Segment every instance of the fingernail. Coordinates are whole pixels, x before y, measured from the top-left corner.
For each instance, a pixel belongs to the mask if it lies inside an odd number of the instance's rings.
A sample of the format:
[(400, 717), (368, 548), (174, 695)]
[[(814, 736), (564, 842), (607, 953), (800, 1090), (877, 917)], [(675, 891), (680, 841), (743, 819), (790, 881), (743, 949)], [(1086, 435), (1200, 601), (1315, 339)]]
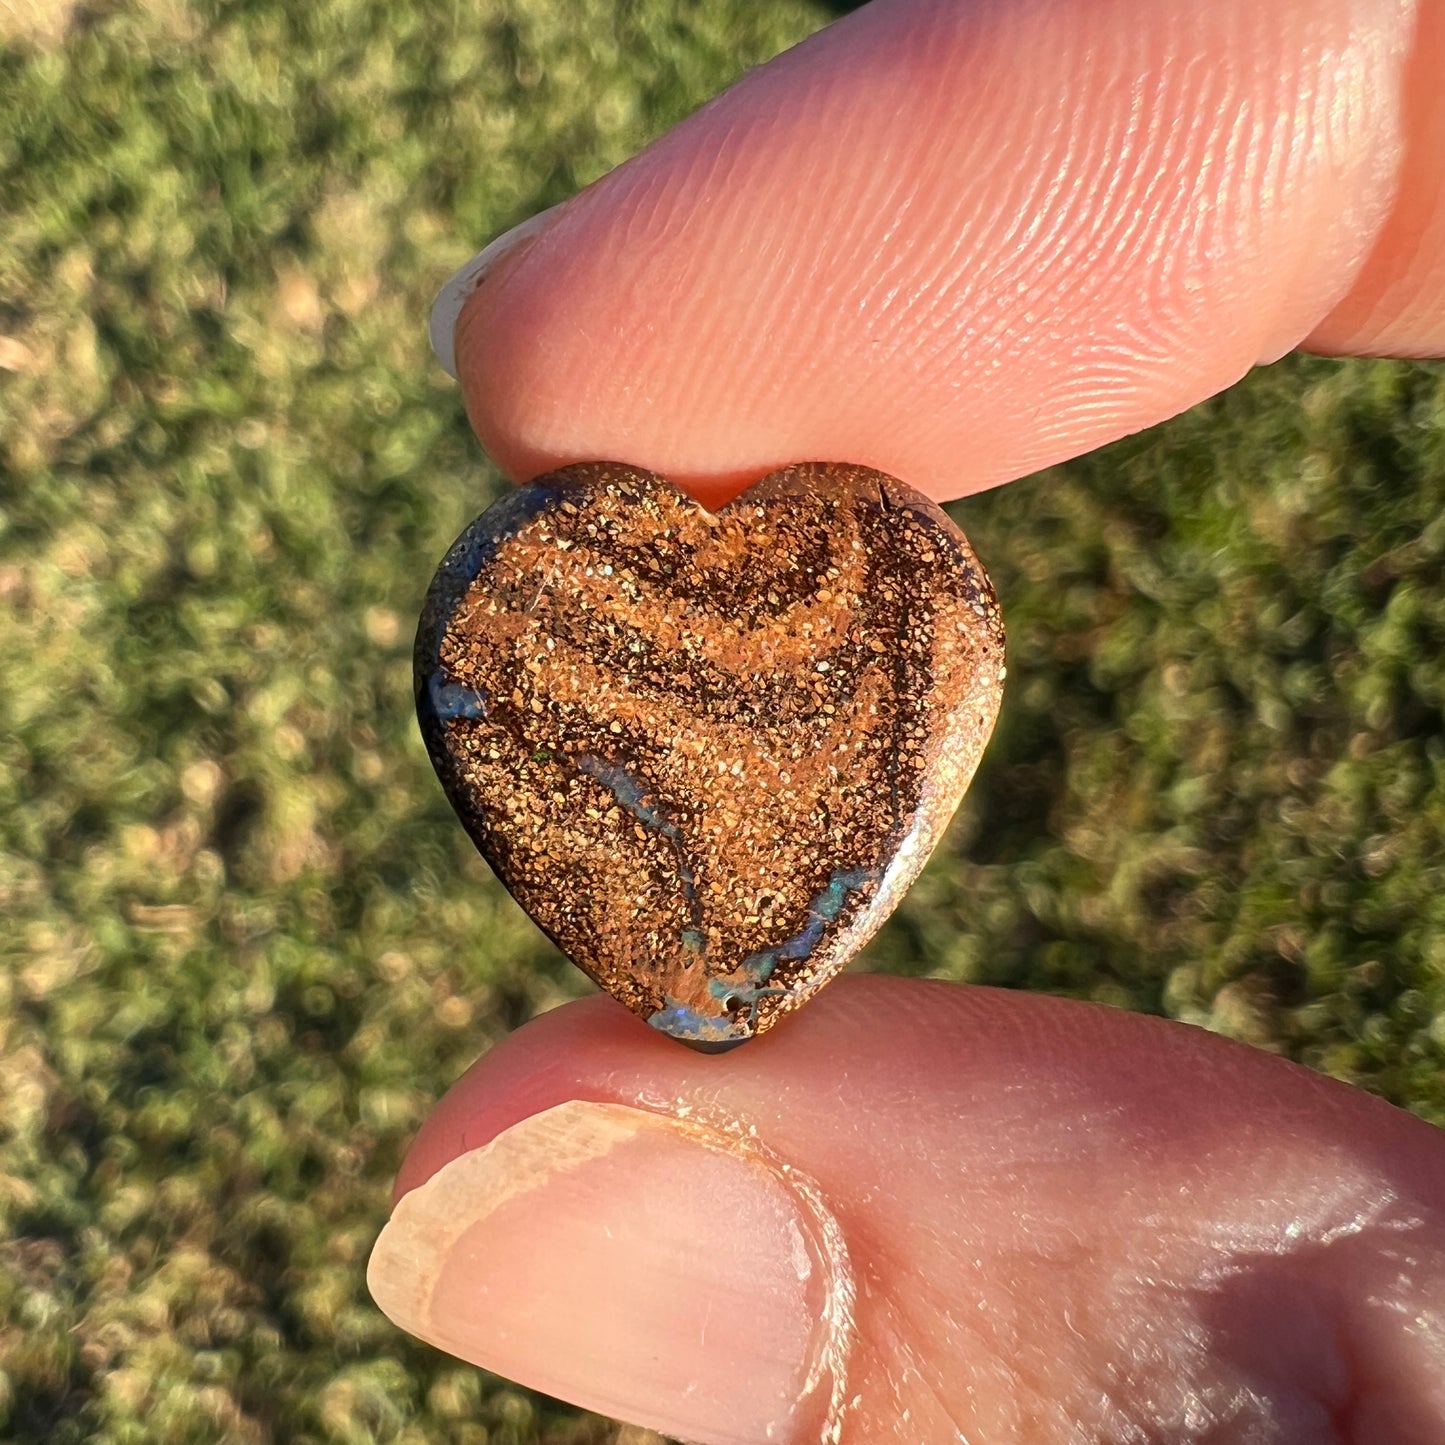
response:
[(367, 1279), (378, 1306), (398, 1326), (467, 1361), (579, 1406), (703, 1445), (752, 1445), (831, 1438), (846, 1393), (844, 1375), (852, 1322), (852, 1284), (840, 1232), (804, 1179), (762, 1157), (753, 1145), (684, 1121), (622, 1106), (573, 1101), (526, 1119), (478, 1150), (460, 1156), (399, 1202), (371, 1257)]
[(501, 257), (514, 249), (520, 243), (537, 235), (557, 207), (553, 206), (537, 214), (496, 238), (448, 279), (439, 292), (431, 310), (429, 324), (430, 344), (440, 364), (454, 379), (458, 377), (455, 343), (455, 331), (465, 302)]

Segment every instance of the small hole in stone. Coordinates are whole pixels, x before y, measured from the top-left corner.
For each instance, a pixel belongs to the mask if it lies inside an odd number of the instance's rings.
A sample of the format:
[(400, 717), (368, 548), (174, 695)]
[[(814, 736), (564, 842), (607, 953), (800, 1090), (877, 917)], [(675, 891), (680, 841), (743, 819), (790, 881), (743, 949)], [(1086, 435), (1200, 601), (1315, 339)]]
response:
[(739, 995), (733, 994), (726, 997), (723, 1001), (724, 1008), (730, 1013), (735, 1013), (744, 1006), (744, 1001)]

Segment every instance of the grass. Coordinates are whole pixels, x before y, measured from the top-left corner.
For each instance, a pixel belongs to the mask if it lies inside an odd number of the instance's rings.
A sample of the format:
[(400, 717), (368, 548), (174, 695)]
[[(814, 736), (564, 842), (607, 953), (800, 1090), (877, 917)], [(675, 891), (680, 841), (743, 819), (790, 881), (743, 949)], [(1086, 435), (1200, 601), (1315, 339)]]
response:
[[(616, 1439), (615, 1428), (462, 1367), (400, 1337), (369, 1304), (361, 1274), (403, 1148), (430, 1104), (472, 1058), (526, 1018), (585, 987), (517, 912), (472, 852), (433, 781), (410, 716), (409, 641), (431, 566), (499, 485), (470, 440), (456, 390), (428, 360), (422, 326), (434, 286), (483, 239), (600, 174), (740, 72), (827, 19), (816, 6), (684, 0), (401, 7), (368, 0), (63, 7), (27, 0), (0, 29), (0, 1095), (0, 1436), (25, 1442), (435, 1442), (572, 1445)], [(1010, 622), (1011, 686), (992, 753), (942, 852), (868, 955), (872, 968), (1060, 992), (1190, 1020), (1306, 1062), (1445, 1123), (1445, 376), (1438, 367), (1290, 359), (1171, 424), (954, 511), (993, 570)]]

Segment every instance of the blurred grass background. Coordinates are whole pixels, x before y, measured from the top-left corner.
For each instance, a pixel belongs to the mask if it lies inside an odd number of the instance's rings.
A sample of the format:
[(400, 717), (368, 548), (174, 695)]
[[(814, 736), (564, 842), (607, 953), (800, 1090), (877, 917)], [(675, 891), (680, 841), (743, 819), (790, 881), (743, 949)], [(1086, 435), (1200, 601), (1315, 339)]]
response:
[[(362, 1273), (403, 1147), (429, 1106), (473, 1057), (531, 1015), (586, 987), (506, 899), (450, 817), (412, 722), (408, 651), (423, 589), (446, 544), (499, 487), (470, 438), (456, 390), (428, 358), (423, 323), (435, 286), (484, 239), (600, 175), (735, 76), (830, 18), (804, 0), (504, 0), (487, 7), (370, 0), (98, 3), (10, 0), (0, 16), (0, 1438), (16, 1442), (607, 1442), (616, 1428), (461, 1367), (398, 1335), (369, 1304)], [(954, 510), (992, 570), (1010, 622), (1011, 680), (999, 736), (946, 845), (867, 957), (876, 969), (1055, 991), (1188, 1020), (1284, 1053), (1445, 1123), (1445, 578), (1445, 376), (1438, 367), (1290, 359), (1167, 426)]]

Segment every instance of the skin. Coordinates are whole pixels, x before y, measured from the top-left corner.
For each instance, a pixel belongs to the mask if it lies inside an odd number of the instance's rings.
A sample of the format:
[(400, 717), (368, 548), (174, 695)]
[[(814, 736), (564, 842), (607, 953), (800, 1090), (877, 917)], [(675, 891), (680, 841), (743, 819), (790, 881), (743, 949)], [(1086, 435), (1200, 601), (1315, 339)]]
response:
[[(599, 998), (549, 1013), (488, 1056), (450, 1092), (417, 1140), (397, 1185), (402, 1207), (510, 1127), (577, 1099), (619, 1105), (512, 1159), (550, 1158), (622, 1120), (628, 1144), (534, 1190), (443, 1263), (426, 1253), (469, 1194), (408, 1224), (405, 1259), (372, 1269), (384, 1308), (418, 1278), (431, 1305), (393, 1317), (459, 1353), (552, 1393), (699, 1440), (984, 1441), (1437, 1442), (1445, 1437), (1445, 1141), (1439, 1131), (1347, 1088), (1197, 1030), (1040, 998), (892, 979), (842, 979), (778, 1032), (721, 1059), (693, 1057)], [(622, 455), (716, 503), (782, 462), (837, 457), (884, 469), (943, 499), (1001, 482), (1174, 414), (1290, 348), (1428, 357), (1445, 345), (1445, 0), (1150, 0), (878, 1), (759, 71), (566, 206), (498, 262), (461, 314), (456, 352), (470, 416), (487, 450), (518, 480), (573, 460)], [(663, 1326), (649, 1312), (672, 1285), (646, 1273), (669, 1229), (669, 1152), (697, 1132), (722, 1173), (698, 1220), (734, 1187), (757, 1208), (729, 1237), (699, 1232), (695, 1253), (737, 1274), (679, 1287)], [(828, 1402), (759, 1347), (840, 1305), (847, 1398)], [(800, 1294), (769, 1263), (772, 1188), (800, 1193), (812, 1262)], [(644, 1181), (660, 1208), (647, 1238), (629, 1236)], [(602, 1368), (590, 1345), (611, 1336), (628, 1346)]]
[(710, 502), (794, 458), (840, 458), (880, 468), (942, 500), (1009, 479), (1175, 414), (1294, 347), (1435, 356), (1445, 327), (1444, 20), (1438, 0), (1412, 5), (1393, 0), (1026, 0), (884, 2), (857, 12), (755, 73), (557, 212), (543, 230), (501, 262), (462, 315), (456, 343), (469, 414), (486, 449), (518, 480), (572, 461), (620, 455), (661, 472)]

